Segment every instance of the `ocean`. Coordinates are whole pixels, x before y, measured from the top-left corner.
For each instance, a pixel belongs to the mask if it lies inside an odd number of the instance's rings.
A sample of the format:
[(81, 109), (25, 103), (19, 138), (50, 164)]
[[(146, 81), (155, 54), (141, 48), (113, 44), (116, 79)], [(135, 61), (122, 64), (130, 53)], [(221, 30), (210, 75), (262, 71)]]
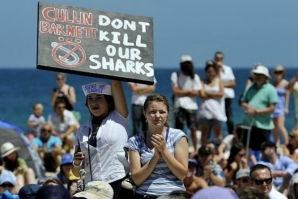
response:
[[(16, 125), (25, 131), (27, 128), (27, 120), (32, 111), (33, 104), (38, 103), (42, 103), (44, 106), (44, 110), (43, 114), (45, 119), (53, 109), (50, 104), (51, 98), (51, 93), (56, 84), (55, 72), (31, 68), (17, 69), (0, 69), (0, 119), (8, 121)], [(85, 102), (85, 97), (81, 89), (81, 85), (92, 82), (99, 81), (105, 81), (109, 82), (109, 80), (100, 79), (91, 77), (67, 74), (67, 83), (76, 89), (77, 102), (73, 108), (81, 113), (81, 118), (80, 123), (82, 124), (88, 121), (90, 117), (89, 113), (84, 104)], [(236, 79), (236, 86), (235, 90), (236, 96), (233, 102), (233, 106), (234, 120), (235, 124), (242, 122), (244, 115), (242, 108), (238, 104), (238, 99), (245, 87), (246, 80), (249, 75), (249, 68), (237, 68), (233, 69)], [(176, 67), (163, 69), (159, 67), (155, 69), (155, 75), (157, 82), (156, 89), (156, 93), (160, 93), (166, 96), (170, 101), (172, 94), (170, 77), (172, 72), (179, 71), (179, 66)], [(292, 94), (290, 100), (289, 113), (286, 118), (285, 125), (288, 131), (290, 131), (294, 125), (294, 98)], [(131, 105), (131, 92), (126, 82), (123, 82), (124, 91), (125, 91), (127, 103), (130, 111)], [(296, 73), (297, 69), (288, 69), (286, 79), (290, 79)], [(202, 67), (196, 70), (201, 79), (205, 78), (205, 73)], [(223, 124), (223, 134), (226, 134), (226, 126)], [(130, 122), (130, 136), (132, 131), (131, 119)], [(172, 114), (170, 118), (173, 122)], [(199, 98), (197, 103), (200, 103)]]

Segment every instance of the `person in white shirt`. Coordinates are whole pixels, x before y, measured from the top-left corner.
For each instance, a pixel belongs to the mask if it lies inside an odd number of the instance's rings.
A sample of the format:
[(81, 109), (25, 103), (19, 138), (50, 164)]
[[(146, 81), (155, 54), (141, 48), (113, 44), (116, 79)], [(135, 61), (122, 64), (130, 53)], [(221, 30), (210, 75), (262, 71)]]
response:
[(54, 105), (54, 109), (55, 111), (48, 116), (48, 122), (51, 123), (54, 127), (52, 134), (59, 137), (64, 144), (64, 148), (68, 153), (74, 142), (74, 134), (73, 134), (78, 128), (76, 120), (72, 112), (67, 110), (66, 109), (66, 102), (62, 99), (57, 99)]
[(272, 174), (270, 168), (265, 165), (261, 164), (256, 164), (251, 168), (250, 172), (251, 186), (263, 192), (268, 195), (270, 199), (287, 199), (287, 197), (281, 193), (276, 190), (273, 186), (273, 179)]
[(138, 83), (128, 82), (129, 86), (132, 92), (132, 97), (131, 101), (132, 107), (132, 115), (133, 131), (133, 135), (137, 135), (140, 131), (140, 126), (143, 132), (147, 130), (146, 118), (145, 117), (143, 113), (143, 109), (144, 103), (148, 95), (154, 92), (155, 91), (155, 87), (157, 82), (155, 78), (154, 79), (154, 84), (150, 85)]
[(233, 71), (231, 67), (223, 64), (224, 57), (223, 53), (219, 51), (215, 53), (214, 58), (215, 61), (219, 70), (221, 79), (222, 79), (224, 86), (225, 107), (225, 111), (227, 119), (226, 123), (229, 134), (233, 134), (234, 125), (233, 118), (232, 105), (232, 101), (235, 96), (234, 88), (236, 84), (235, 77)]
[(184, 129), (184, 123), (186, 119), (187, 126), (190, 130), (193, 144), (194, 148), (194, 153), (196, 153), (198, 149), (197, 146), (197, 139), (196, 132), (197, 128), (196, 126), (198, 106), (196, 97), (199, 95), (201, 88), (201, 82), (199, 76), (195, 72), (195, 71), (191, 56), (187, 55), (182, 55), (180, 64), (181, 72), (173, 72), (171, 75), (172, 88), (175, 98), (173, 103), (176, 110), (175, 113), (175, 128), (179, 129), (183, 131)]

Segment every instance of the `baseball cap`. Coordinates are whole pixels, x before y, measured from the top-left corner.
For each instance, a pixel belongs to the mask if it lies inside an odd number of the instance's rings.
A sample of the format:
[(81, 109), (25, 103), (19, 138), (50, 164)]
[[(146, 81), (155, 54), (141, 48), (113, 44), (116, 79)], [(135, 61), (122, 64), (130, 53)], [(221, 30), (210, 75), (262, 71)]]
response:
[(1, 185), (6, 182), (10, 183), (15, 186), (16, 180), (16, 179), (13, 173), (12, 172), (3, 170), (0, 177), (0, 185)]
[(69, 153), (67, 153), (62, 156), (61, 165), (72, 164), (73, 160), (73, 155)]
[(114, 194), (113, 189), (110, 184), (104, 181), (92, 181), (86, 184), (85, 191), (84, 191), (77, 193), (72, 197), (77, 198), (78, 198), (95, 199), (112, 199)]
[(41, 187), (40, 185), (34, 184), (30, 184), (23, 186), (19, 191), (18, 196), (19, 194), (20, 199), (35, 199), (36, 194), (37, 192)]
[(268, 68), (262, 65), (259, 65), (254, 69), (251, 71), (255, 74), (261, 74), (267, 76), (269, 79), (270, 77)]
[(250, 175), (250, 170), (248, 169), (239, 169), (241, 170), (237, 171), (236, 175), (236, 179), (238, 179), (244, 177), (249, 177)]
[(217, 198), (224, 199), (239, 199), (237, 195), (229, 188), (227, 188), (216, 186), (212, 186), (202, 189), (194, 194), (191, 198), (192, 199), (213, 199)]
[(181, 63), (186, 62), (192, 62), (192, 57), (189, 55), (183, 55), (181, 58)]
[(266, 141), (262, 143), (260, 148), (262, 149), (260, 150), (263, 150), (268, 147), (272, 147), (276, 148), (276, 144), (274, 142), (270, 141)]
[(213, 152), (211, 148), (207, 146), (201, 146), (199, 149), (198, 154), (201, 156), (208, 156), (212, 154), (213, 154)]

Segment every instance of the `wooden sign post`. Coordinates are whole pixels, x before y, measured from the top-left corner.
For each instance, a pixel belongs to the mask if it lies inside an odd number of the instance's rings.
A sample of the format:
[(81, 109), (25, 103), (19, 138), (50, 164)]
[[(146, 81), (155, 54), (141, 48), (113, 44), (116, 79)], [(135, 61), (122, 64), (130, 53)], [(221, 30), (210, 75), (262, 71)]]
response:
[(153, 22), (152, 18), (140, 16), (93, 10), (82, 8), (51, 3), (39, 2), (38, 7), (38, 39), (37, 62), (37, 68), (41, 69), (64, 72), (82, 75), (98, 77), (149, 84), (154, 84), (154, 74), (153, 33)]

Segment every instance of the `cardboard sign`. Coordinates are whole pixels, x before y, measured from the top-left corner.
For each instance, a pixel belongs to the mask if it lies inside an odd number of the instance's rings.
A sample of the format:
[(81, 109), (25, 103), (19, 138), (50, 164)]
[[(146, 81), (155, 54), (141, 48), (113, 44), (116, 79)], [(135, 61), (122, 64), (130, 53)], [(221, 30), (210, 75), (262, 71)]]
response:
[(39, 2), (38, 7), (38, 33), (37, 68), (41, 69), (71, 73), (109, 79), (114, 79), (149, 84), (154, 84), (154, 73), (153, 36), (153, 22), (152, 18), (111, 12), (99, 11), (76, 7), (44, 2)]

